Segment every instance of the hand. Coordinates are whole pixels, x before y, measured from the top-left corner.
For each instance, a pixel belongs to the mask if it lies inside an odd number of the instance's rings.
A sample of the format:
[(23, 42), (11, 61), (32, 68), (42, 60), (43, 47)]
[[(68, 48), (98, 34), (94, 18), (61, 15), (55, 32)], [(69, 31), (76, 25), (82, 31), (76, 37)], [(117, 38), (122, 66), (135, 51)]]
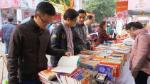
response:
[(65, 52), (65, 56), (71, 56), (73, 54), (70, 52)]
[(87, 54), (88, 52), (88, 50), (83, 50), (79, 52), (82, 54)]

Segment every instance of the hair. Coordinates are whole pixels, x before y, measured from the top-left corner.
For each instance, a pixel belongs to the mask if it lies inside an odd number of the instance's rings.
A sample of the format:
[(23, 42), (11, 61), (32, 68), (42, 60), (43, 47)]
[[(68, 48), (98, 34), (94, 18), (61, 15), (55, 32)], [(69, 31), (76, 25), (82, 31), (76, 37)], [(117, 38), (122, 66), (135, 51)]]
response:
[(41, 2), (37, 5), (36, 9), (36, 13), (37, 11), (43, 14), (46, 14), (52, 16), (56, 15), (56, 12), (54, 7), (51, 3), (47, 2)]
[(75, 10), (70, 8), (66, 10), (64, 14), (63, 19), (66, 20), (69, 18), (71, 20), (75, 19), (78, 15), (78, 12)]
[(78, 10), (79, 15), (81, 13), (87, 14), (86, 13), (86, 11), (82, 9)]
[(139, 22), (131, 22), (125, 25), (125, 27), (126, 30), (131, 30), (132, 27), (134, 30), (137, 29), (142, 29), (143, 27), (143, 25)]
[(92, 20), (93, 18), (93, 16), (92, 15), (88, 15), (87, 18), (87, 20)]
[(100, 24), (100, 28), (104, 28), (103, 27), (106, 23), (106, 21), (102, 21)]
[(14, 18), (13, 20), (13, 17), (8, 17), (8, 22), (13, 22)]

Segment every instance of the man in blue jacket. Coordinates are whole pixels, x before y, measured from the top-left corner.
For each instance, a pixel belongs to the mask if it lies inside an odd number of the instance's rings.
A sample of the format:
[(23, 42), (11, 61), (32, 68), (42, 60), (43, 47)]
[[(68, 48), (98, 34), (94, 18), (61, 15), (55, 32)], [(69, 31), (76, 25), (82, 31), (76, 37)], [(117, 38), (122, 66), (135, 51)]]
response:
[(13, 30), (16, 26), (12, 23), (13, 21), (13, 17), (8, 17), (8, 23), (4, 24), (2, 27), (2, 42), (5, 43), (5, 54), (8, 54), (8, 50), (10, 37)]

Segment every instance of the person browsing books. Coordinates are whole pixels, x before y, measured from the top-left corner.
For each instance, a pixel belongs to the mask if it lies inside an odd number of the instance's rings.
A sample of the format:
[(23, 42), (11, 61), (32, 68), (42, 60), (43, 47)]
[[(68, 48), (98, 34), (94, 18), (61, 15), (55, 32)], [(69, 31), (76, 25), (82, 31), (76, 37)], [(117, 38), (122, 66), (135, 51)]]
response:
[[(77, 42), (79, 42), (78, 40), (80, 39), (76, 33), (77, 32), (74, 32), (72, 28), (73, 28), (76, 23), (77, 15), (78, 17), (78, 12), (77, 12), (73, 9), (67, 9), (64, 14), (63, 17), (63, 22), (61, 23), (60, 24), (57, 28), (54, 29), (51, 35), (51, 47), (55, 49), (63, 49), (67, 51), (72, 53), (72, 55), (75, 55), (80, 53), (80, 50), (83, 50), (79, 48), (80, 44), (79, 46), (80, 43)], [(61, 57), (62, 56), (52, 56), (51, 59), (51, 63), (53, 67), (56, 67), (58, 62)]]
[(41, 71), (47, 69), (47, 59), (45, 55), (48, 54), (56, 56), (70, 55), (70, 53), (63, 49), (55, 49), (51, 48), (50, 39), (50, 35), (48, 30), (46, 30), (46, 28), (47, 24), (51, 23), (54, 19), (55, 13), (56, 15), (55, 9), (52, 4), (51, 4), (48, 2), (41, 2), (37, 5), (36, 9), (35, 14), (29, 21), (22, 24), (17, 27), (13, 32), (12, 36), (10, 40), (10, 44), (8, 54), (7, 61), (8, 59), (8, 78), (9, 84), (42, 84), (39, 79), (38, 74)]

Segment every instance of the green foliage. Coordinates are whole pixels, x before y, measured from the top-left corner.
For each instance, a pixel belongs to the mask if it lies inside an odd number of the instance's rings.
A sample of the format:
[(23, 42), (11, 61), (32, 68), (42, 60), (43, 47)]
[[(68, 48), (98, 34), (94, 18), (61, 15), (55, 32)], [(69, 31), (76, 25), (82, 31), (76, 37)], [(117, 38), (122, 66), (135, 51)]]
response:
[(60, 0), (49, 0), (47, 1), (51, 1), (58, 4), (60, 3)]
[(115, 0), (84, 0), (83, 3), (83, 8), (89, 12), (91, 12), (95, 14), (97, 16), (95, 17), (97, 22), (101, 22), (102, 21), (104, 17), (109, 17), (114, 15), (115, 11)]
[(64, 0), (67, 6), (70, 6), (70, 0)]
[(63, 2), (68, 6), (70, 6), (70, 0), (44, 0), (47, 1), (51, 1), (57, 4), (61, 4), (59, 3)]

